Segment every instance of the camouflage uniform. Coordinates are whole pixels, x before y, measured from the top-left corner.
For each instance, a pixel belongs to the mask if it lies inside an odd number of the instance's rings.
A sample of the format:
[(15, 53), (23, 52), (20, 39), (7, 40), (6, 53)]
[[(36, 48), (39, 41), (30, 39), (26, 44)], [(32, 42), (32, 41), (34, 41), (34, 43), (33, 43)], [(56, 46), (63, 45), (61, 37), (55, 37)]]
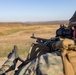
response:
[[(17, 71), (18, 72), (14, 74), (14, 71), (15, 70), (11, 71), (10, 72), (10, 74), (5, 73), (7, 74), (5, 75), (64, 75), (63, 70), (63, 66), (61, 57), (59, 52), (55, 52), (51, 53), (48, 53), (44, 54), (37, 58), (33, 60), (26, 65), (25, 65)], [(10, 67), (12, 65), (12, 61), (11, 63)], [(12, 74), (11, 72), (13, 72)], [(1, 75), (1, 74), (0, 73), (0, 75)]]
[(8, 60), (4, 63), (0, 69), (0, 75), (14, 75), (15, 74), (15, 70), (16, 64), (18, 60), (18, 54), (17, 50), (18, 50), (17, 46), (15, 45), (12, 51), (12, 53), (11, 51), (8, 55)]
[(62, 60), (60, 56), (57, 55), (57, 53), (47, 53), (43, 55), (42, 55), (39, 57), (30, 62), (29, 64), (23, 67), (22, 68), (22, 69), (19, 73), (18, 75), (64, 75), (63, 70)]
[(2, 66), (0, 69), (0, 75), (14, 75), (15, 73), (16, 59), (15, 61), (11, 61), (9, 58)]

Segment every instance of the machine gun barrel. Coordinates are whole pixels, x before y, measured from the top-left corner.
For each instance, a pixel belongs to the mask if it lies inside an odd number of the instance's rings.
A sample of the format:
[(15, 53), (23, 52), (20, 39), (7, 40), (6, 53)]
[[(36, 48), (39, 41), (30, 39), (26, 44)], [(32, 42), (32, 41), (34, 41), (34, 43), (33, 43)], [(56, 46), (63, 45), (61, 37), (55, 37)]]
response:
[(36, 37), (35, 38), (34, 34), (30, 37), (37, 40), (36, 41), (36, 42), (41, 43), (43, 43), (47, 41), (48, 39)]

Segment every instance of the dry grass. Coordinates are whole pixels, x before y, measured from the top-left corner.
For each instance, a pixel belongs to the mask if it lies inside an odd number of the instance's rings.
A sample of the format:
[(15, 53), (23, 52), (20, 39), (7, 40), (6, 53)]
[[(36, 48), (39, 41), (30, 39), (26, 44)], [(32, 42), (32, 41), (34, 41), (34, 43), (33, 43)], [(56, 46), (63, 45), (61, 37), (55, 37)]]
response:
[(0, 26), (0, 57), (4, 57), (8, 55), (8, 54), (12, 49), (14, 45), (17, 45), (19, 50), (19, 55), (22, 55), (26, 57), (27, 54), (30, 48), (31, 43), (35, 41), (36, 40), (31, 39), (30, 37), (33, 33), (38, 37), (46, 38), (50, 38), (55, 36), (55, 33), (56, 29), (60, 26), (58, 25), (27, 25), (29, 26), (25, 25), (19, 25), (15, 26), (15, 25), (10, 26), (6, 25), (8, 26)]

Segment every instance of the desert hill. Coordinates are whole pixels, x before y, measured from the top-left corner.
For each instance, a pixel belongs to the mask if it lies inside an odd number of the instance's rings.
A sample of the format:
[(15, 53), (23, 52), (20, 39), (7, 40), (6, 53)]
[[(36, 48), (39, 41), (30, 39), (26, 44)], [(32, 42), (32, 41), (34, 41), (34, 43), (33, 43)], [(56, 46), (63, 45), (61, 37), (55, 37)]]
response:
[(63, 24), (68, 24), (68, 20), (62, 20), (58, 21), (46, 21), (34, 22), (0, 22), (0, 26), (6, 25), (5, 26), (11, 25), (12, 27), (12, 25), (15, 26), (19, 25), (17, 26), (22, 25), (50, 25)]

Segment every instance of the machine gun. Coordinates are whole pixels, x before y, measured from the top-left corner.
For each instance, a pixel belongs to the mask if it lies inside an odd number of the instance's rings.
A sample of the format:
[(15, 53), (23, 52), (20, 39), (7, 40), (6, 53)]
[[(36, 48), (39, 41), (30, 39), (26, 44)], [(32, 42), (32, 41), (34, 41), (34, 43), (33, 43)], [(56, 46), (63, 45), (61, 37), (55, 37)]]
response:
[(36, 38), (34, 34), (32, 34), (31, 38), (34, 39), (36, 39), (37, 44), (38, 43), (42, 43), (42, 44), (46, 42), (47, 41), (51, 41), (49, 40), (54, 41), (59, 40), (57, 39), (61, 37), (62, 38), (67, 38), (72, 39), (73, 38), (73, 34), (74, 30), (72, 29), (73, 28), (69, 29), (65, 26), (64, 25), (60, 25), (60, 28), (56, 30), (56, 36), (53, 38), (48, 39), (37, 37)]
[(73, 34), (74, 30), (73, 29), (69, 29), (65, 26), (64, 25), (60, 25), (60, 28), (56, 30), (56, 36), (53, 38), (48, 39), (36, 37), (35, 36), (33, 33), (31, 37), (32, 39), (36, 39), (36, 41), (38, 44), (42, 44), (50, 48), (49, 49), (51, 52), (53, 49), (52, 44), (55, 42), (60, 40), (60, 36), (62, 38), (67, 38), (72, 39), (73, 38)]

